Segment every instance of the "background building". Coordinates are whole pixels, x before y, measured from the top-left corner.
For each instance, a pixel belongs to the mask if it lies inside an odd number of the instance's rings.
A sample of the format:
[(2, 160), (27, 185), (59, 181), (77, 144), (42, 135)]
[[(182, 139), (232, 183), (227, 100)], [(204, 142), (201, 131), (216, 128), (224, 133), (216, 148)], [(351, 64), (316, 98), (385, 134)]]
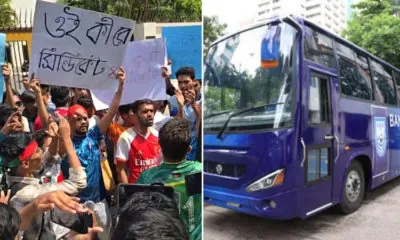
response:
[(263, 21), (272, 16), (277, 15), (282, 15), (293, 14), (301, 16), (333, 32), (337, 34), (340, 34), (342, 30), (346, 27), (349, 13), (349, 0), (260, 0), (258, 4), (258, 21)]

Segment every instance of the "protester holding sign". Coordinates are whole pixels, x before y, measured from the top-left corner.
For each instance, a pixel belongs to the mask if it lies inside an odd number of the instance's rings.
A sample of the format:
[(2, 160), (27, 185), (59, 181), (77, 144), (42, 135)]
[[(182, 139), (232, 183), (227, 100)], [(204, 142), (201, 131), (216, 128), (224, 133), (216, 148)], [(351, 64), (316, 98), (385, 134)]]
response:
[[(111, 123), (118, 110), (124, 86), (125, 78), (125, 73), (121, 67), (116, 75), (119, 82), (118, 89), (115, 94), (111, 105), (106, 115), (100, 120), (98, 125), (90, 129), (89, 128), (89, 121), (87, 112), (85, 108), (79, 105), (75, 105), (69, 108), (68, 113), (68, 117), (72, 130), (74, 147), (76, 150), (82, 165), (85, 169), (88, 177), (87, 188), (78, 194), (82, 202), (90, 201), (95, 203), (95, 207), (94, 211), (99, 219), (98, 220), (100, 226), (103, 227), (104, 231), (100, 236), (100, 238), (106, 240), (108, 237), (111, 222), (109, 209), (105, 200), (106, 192), (102, 177), (100, 162), (101, 153), (100, 150), (100, 140), (102, 139), (102, 135), (106, 134)], [(68, 173), (67, 170), (69, 166), (67, 160), (63, 160), (62, 165), (63, 175), (68, 177)]]

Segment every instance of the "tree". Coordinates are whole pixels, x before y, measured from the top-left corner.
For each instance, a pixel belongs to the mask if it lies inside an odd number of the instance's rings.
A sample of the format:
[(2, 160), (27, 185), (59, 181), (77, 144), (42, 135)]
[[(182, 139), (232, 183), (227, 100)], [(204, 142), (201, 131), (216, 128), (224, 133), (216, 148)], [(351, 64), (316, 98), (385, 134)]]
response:
[(10, 4), (11, 0), (0, 0), (0, 27), (7, 27), (14, 26), (15, 24), (15, 14)]
[(373, 54), (381, 58), (399, 68), (400, 68), (400, 47), (400, 18), (399, 13), (400, 5), (400, 1), (396, 0), (364, 0), (359, 3), (352, 6), (356, 10), (352, 18), (348, 23), (347, 30), (344, 31), (344, 37), (364, 48)]
[(227, 27), (227, 24), (220, 24), (217, 16), (212, 16), (210, 17), (204, 16), (203, 23), (203, 37), (204, 47), (205, 53), (213, 42), (223, 35)]
[(166, 22), (201, 21), (202, 12), (201, 11), (201, 0), (59, 0), (58, 3), (81, 8), (110, 14), (135, 20), (139, 22), (147, 21)]

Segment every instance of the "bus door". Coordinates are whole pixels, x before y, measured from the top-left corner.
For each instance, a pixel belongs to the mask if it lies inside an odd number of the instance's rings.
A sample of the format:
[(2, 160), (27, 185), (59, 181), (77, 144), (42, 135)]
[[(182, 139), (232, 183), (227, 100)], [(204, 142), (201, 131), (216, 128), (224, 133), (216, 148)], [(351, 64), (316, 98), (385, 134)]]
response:
[(333, 177), (332, 172), (335, 160), (338, 139), (334, 132), (333, 123), (334, 110), (335, 108), (333, 103), (337, 92), (335, 81), (338, 79), (315, 68), (308, 66), (305, 74), (304, 85), (305, 97), (303, 101), (307, 101), (303, 104), (307, 106), (304, 110), (304, 121), (301, 142), (303, 149), (303, 158), (301, 164), (304, 175), (304, 187), (300, 199), (301, 210), (303, 216), (309, 216), (319, 212), (331, 206)]

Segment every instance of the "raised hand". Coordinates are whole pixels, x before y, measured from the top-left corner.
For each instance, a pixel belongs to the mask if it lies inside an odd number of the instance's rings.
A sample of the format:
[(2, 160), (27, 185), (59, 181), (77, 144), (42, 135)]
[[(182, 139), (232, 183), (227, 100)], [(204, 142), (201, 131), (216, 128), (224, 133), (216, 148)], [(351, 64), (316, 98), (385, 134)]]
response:
[(21, 117), (21, 112), (17, 111), (15, 112), (13, 112), (7, 120), (5, 124), (1, 130), (2, 134), (7, 135), (12, 132), (18, 132), (22, 131), (23, 127), (23, 125), (21, 121), (18, 121), (15, 119)]
[(175, 94), (178, 105), (181, 107), (183, 106), (185, 102), (185, 98), (183, 94), (179, 89), (175, 89)]
[(162, 77), (166, 79), (168, 79), (169, 78), (171, 74), (168, 70), (167, 67), (161, 67), (162, 71)]
[(5, 64), (2, 67), (2, 73), (6, 82), (7, 81), (10, 79), (11, 71), (11, 67), (10, 69), (9, 65)]
[(33, 200), (33, 203), (36, 211), (40, 212), (44, 212), (52, 209), (57, 208), (68, 213), (75, 214), (79, 212), (83, 212), (87, 211), (79, 204), (79, 198), (69, 196), (62, 191), (52, 191), (54, 192), (47, 193), (39, 196)]
[(57, 112), (58, 113), (56, 113), (59, 119), (59, 134), (63, 139), (70, 138), (71, 136), (71, 128), (69, 123), (62, 115)]
[(2, 203), (8, 205), (9, 200), (10, 198), (11, 190), (8, 190), (6, 195), (2, 190), (0, 190), (1, 194), (0, 192), (0, 203)]
[(40, 82), (40, 80), (36, 78), (34, 78), (34, 74), (32, 74), (32, 78), (30, 83), (30, 87), (34, 92), (38, 94), (39, 93), (41, 93)]
[(116, 75), (116, 77), (119, 81), (119, 84), (122, 85), (123, 85), (126, 78), (126, 75), (124, 70), (122, 66), (119, 69), (119, 70)]

